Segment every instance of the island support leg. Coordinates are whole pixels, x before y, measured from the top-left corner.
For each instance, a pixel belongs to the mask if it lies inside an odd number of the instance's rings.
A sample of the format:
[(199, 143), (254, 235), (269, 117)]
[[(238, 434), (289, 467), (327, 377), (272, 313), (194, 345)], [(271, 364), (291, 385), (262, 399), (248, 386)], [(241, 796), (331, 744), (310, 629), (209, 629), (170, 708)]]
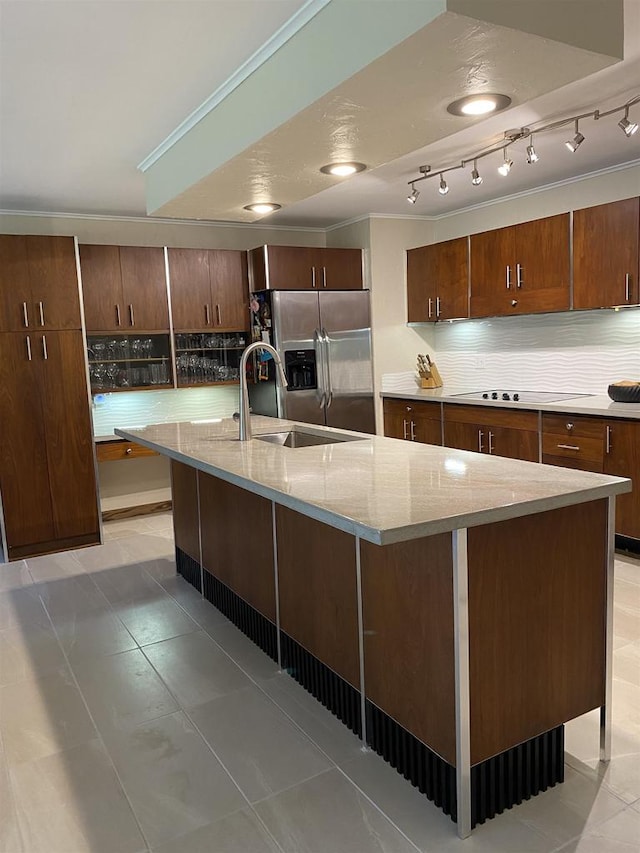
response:
[(278, 560), (277, 535), (276, 510), (276, 504), (273, 500), (271, 503), (272, 511), (272, 527), (273, 549), (274, 578), (275, 598), (275, 607), (277, 647), (277, 662), (280, 672), (282, 672), (282, 647), (280, 629), (280, 604), (279, 583)]
[(362, 741), (362, 751), (368, 752), (367, 731), (366, 708), (365, 671), (364, 652), (364, 628), (361, 563), (360, 537), (356, 535), (355, 540), (356, 574), (357, 607), (358, 629), (359, 674), (360, 688), (361, 737)]
[(467, 529), (459, 529), (452, 532), (455, 664), (456, 751), (456, 791), (457, 833), (460, 838), (465, 838), (471, 834), (471, 802), (470, 687), (469, 638), (469, 615)]
[(612, 693), (613, 641), (613, 611), (614, 577), (615, 523), (615, 497), (608, 498), (607, 521), (606, 610), (605, 663), (605, 704), (601, 707), (600, 720), (600, 761), (607, 762), (611, 759), (611, 727)]

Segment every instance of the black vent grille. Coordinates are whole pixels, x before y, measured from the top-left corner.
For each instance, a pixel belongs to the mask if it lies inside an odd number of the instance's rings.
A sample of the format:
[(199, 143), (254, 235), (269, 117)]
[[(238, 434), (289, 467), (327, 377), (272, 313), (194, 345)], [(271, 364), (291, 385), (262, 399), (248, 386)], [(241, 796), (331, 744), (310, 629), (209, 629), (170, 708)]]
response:
[(179, 548), (176, 546), (176, 565), (177, 571), (180, 575), (200, 592), (202, 592), (201, 571), (199, 563)]
[(360, 692), (325, 665), (285, 633), (280, 631), (281, 641), (282, 668), (287, 672), (329, 710), (334, 714), (356, 735), (361, 736)]
[(205, 569), (203, 573), (204, 581), (203, 596), (219, 610), (273, 660), (277, 661), (277, 630), (274, 624)]
[[(471, 771), (472, 805), (472, 826), (476, 826), (560, 782), (564, 780), (564, 726), (560, 726), (472, 767)], [(455, 822), (457, 818), (455, 768), (427, 747), (373, 704), (366, 702), (368, 744)]]

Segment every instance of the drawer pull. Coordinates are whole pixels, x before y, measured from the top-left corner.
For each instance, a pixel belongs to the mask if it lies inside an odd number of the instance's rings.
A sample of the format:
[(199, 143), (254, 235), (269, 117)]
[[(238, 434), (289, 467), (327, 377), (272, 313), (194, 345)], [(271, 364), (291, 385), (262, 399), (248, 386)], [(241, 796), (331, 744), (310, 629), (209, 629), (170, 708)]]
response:
[(574, 429), (574, 424), (570, 422), (566, 423), (566, 428), (569, 432), (570, 431)]
[(125, 451), (126, 454), (129, 455), (131, 454), (133, 449), (131, 447), (127, 447)]
[(606, 446), (605, 450), (606, 454), (610, 454), (612, 447), (611, 442), (611, 438), (612, 432), (611, 428), (608, 424), (606, 427)]
[(564, 444), (558, 444), (557, 447), (563, 449), (577, 451), (581, 450), (579, 446)]
[(403, 439), (407, 440), (407, 433), (408, 423), (406, 419), (403, 419)]

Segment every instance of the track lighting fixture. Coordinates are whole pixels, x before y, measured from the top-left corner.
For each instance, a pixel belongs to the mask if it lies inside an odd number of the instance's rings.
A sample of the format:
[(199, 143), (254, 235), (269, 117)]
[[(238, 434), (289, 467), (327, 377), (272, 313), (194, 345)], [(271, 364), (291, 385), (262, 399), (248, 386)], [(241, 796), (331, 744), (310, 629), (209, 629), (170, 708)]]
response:
[(507, 146), (503, 150), (503, 162), (498, 168), (498, 172), (503, 176), (507, 176), (509, 173), (513, 164), (513, 160), (508, 157), (507, 150)]
[(637, 122), (630, 122), (628, 118), (629, 112), (629, 106), (626, 106), (624, 116), (618, 123), (619, 128), (620, 127), (627, 137), (631, 137), (633, 135), (637, 132), (639, 126)]
[(585, 138), (580, 132), (578, 128), (578, 119), (575, 119), (575, 133), (574, 137), (570, 140), (566, 141), (565, 144), (569, 151), (575, 153), (584, 140)]
[[(617, 123), (625, 136), (630, 137), (638, 131), (640, 124), (629, 119), (630, 107), (640, 103), (640, 93), (622, 104), (603, 111), (597, 109), (577, 115), (570, 116), (542, 125), (513, 129), (504, 131), (502, 140), (469, 155), (458, 163), (432, 169), (428, 166), (419, 166), (419, 177), (407, 182), (412, 189), (407, 201), (415, 203), (419, 194), (414, 185), (420, 181), (439, 176), (439, 185), (438, 190), (441, 195), (446, 195), (450, 188), (444, 176), (450, 172), (464, 169), (472, 163), (471, 181), (474, 186), (480, 186), (484, 181), (478, 170), (478, 159), (502, 152), (502, 162), (498, 167), (498, 172), (504, 176), (508, 175), (515, 162), (508, 156), (514, 145), (522, 140), (529, 140), (526, 149), (526, 162), (531, 165), (540, 159), (534, 147), (532, 136), (556, 130), (574, 124), (574, 136), (565, 142), (566, 147), (574, 154), (586, 138), (579, 130), (579, 123), (589, 119), (598, 120), (616, 114), (625, 113)], [(464, 114), (462, 108), (468, 106), (466, 98), (449, 105), (447, 109), (455, 115)], [(509, 104), (505, 95), (505, 102), (496, 108), (500, 109)]]
[(412, 189), (411, 193), (407, 197), (407, 201), (411, 204), (415, 204), (420, 194), (418, 190), (417, 190), (412, 181), (411, 185)]
[(473, 162), (474, 167), (471, 174), (472, 179), (471, 181), (474, 186), (480, 186), (483, 182), (483, 178), (479, 173), (477, 167), (477, 161), (475, 158)]

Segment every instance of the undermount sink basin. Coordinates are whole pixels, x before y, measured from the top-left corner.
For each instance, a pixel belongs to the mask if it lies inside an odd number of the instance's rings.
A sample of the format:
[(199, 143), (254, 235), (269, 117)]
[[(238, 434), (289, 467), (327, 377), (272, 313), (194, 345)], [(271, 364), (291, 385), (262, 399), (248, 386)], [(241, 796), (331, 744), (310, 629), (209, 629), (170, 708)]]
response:
[(353, 436), (345, 434), (327, 433), (316, 433), (297, 428), (285, 431), (259, 435), (254, 436), (254, 439), (290, 448), (298, 448), (322, 445), (352, 441), (363, 440), (360, 436)]

